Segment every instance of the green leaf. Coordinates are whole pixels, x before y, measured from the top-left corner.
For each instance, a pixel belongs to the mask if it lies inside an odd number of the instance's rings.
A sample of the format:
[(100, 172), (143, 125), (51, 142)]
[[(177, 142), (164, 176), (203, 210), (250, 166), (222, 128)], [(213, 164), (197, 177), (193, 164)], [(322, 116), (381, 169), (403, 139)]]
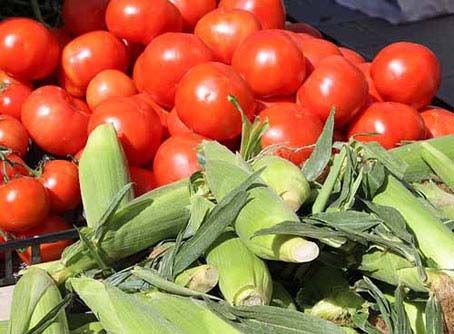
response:
[(395, 329), (394, 327), (395, 333), (412, 334), (412, 330), (408, 316), (404, 306), (404, 299), (405, 295), (404, 293), (404, 289), (402, 285), (398, 285), (395, 291), (395, 298), (394, 307), (396, 311)]
[(339, 232), (332, 230), (315, 226), (311, 224), (298, 223), (292, 222), (282, 222), (270, 228), (262, 229), (255, 233), (254, 237), (264, 235), (276, 234), (277, 235), (292, 235), (310, 238), (317, 239), (333, 238), (340, 237), (344, 237), (346, 233)]
[(431, 295), (428, 300), (426, 304), (425, 314), (426, 316), (426, 334), (444, 334), (444, 324), (442, 310), (441, 306), (434, 295)]
[(364, 165), (364, 171), (363, 176), (362, 189), (364, 193), (366, 198), (373, 198), (375, 195), (383, 185), (386, 177), (384, 165), (375, 161), (367, 161)]
[(441, 180), (449, 187), (451, 191), (454, 191), (454, 161), (442, 152), (427, 142), (422, 141), (420, 145), (421, 145), (421, 155), (423, 159), (430, 167)]
[(368, 230), (376, 226), (382, 222), (382, 220), (372, 215), (365, 212), (362, 212), (350, 210), (349, 211), (333, 212), (324, 212), (312, 215), (307, 219), (314, 219), (322, 221), (327, 223), (340, 229), (346, 228), (351, 229), (358, 232), (363, 232)]
[(207, 199), (203, 196), (199, 195), (192, 195), (191, 199), (190, 218), (186, 229), (184, 234), (184, 238), (188, 238), (193, 236), (197, 231), (200, 227), (210, 211), (215, 205), (215, 204)]

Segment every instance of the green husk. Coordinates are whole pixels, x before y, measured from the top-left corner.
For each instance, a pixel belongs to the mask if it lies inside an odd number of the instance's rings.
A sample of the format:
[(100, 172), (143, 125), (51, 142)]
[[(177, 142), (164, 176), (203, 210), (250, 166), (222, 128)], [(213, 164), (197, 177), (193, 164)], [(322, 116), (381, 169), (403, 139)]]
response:
[(8, 321), (0, 321), (0, 334), (6, 334), (8, 329)]
[(179, 274), (175, 279), (175, 283), (182, 286), (186, 287), (192, 290), (201, 292), (206, 293), (213, 289), (217, 285), (219, 278), (218, 272), (213, 266), (207, 265), (200, 265), (188, 269)]
[[(412, 329), (414, 334), (426, 334), (425, 325), (425, 303), (421, 302), (404, 300), (403, 303), (406, 312)], [(395, 302), (395, 295), (385, 294), (386, 299), (393, 303)]]
[(442, 152), (438, 150), (427, 142), (421, 142), (421, 155), (424, 160), (441, 180), (449, 187), (451, 191), (454, 191), (454, 161), (452, 160)]
[(70, 332), (72, 334), (107, 334), (107, 333), (100, 322), (92, 322), (87, 324), (86, 324)]
[(413, 184), (413, 187), (419, 192), (423, 194), (426, 198), (434, 207), (435, 211), (434, 213), (444, 218), (454, 220), (454, 194), (449, 193), (443, 190), (433, 182), (425, 182), (421, 184), (417, 183)]
[(282, 284), (276, 281), (273, 281), (273, 291), (272, 298), (270, 304), (270, 306), (274, 306), (289, 309), (295, 310), (297, 309), (295, 304), (290, 294), (285, 288)]

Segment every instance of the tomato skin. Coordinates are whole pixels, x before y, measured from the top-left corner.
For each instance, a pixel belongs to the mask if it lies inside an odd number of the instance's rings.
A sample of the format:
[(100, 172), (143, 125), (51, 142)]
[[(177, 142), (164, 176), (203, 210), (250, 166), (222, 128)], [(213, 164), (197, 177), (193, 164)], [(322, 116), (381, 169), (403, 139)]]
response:
[(424, 121), (425, 126), (426, 130), (426, 139), (438, 137), (446, 135), (450, 135), (454, 134), (454, 114), (446, 109), (435, 107), (429, 107), (420, 113)]
[(66, 27), (54, 28), (56, 27), (52, 28), (51, 29), (52, 34), (53, 33), (56, 38), (61, 49), (63, 49), (72, 39), (72, 37), (70, 33), (67, 29)]
[(378, 135), (362, 136), (355, 136), (356, 140), (366, 142), (375, 141), (381, 144), (384, 148), (389, 149), (397, 146), (400, 142), (418, 140), (424, 138), (425, 129), (423, 120), (417, 110), (407, 105), (394, 102), (378, 102), (372, 104), (354, 119), (351, 124), (348, 131), (348, 136), (351, 137), (358, 133), (378, 133)]
[(105, 17), (105, 13), (109, 0), (64, 0), (61, 14), (65, 25), (70, 32), (76, 36), (89, 32), (99, 30), (106, 30)]
[(261, 113), (264, 110), (268, 108), (277, 104), (283, 103), (295, 103), (296, 101), (296, 96), (292, 95), (293, 96), (287, 96), (281, 97), (283, 96), (276, 97), (257, 99), (256, 100), (256, 109), (255, 114), (257, 115)]
[(26, 168), (25, 169), (26, 164), (25, 163), (18, 155), (14, 154), (8, 154), (5, 158), (15, 165), (13, 166), (6, 162), (0, 161), (0, 175), (2, 182), (5, 178), (4, 170), (6, 170), (6, 179), (10, 179), (23, 176), (28, 176), (29, 174)]
[(225, 10), (234, 9), (241, 9), (249, 11), (255, 15), (261, 24), (263, 29), (283, 29), (285, 25), (285, 16), (286, 16), (284, 4), (283, 4), (282, 0), (221, 0), (218, 7)]
[(267, 97), (283, 95), (291, 95), (296, 92), (306, 77), (306, 70), (305, 59), (303, 53), (287, 34), (279, 30), (263, 30), (254, 33), (247, 38), (237, 49), (234, 54), (232, 62), (233, 68), (244, 77), (251, 87), (256, 96)]
[(2, 146), (11, 149), (15, 153), (22, 157), (26, 154), (28, 149), (30, 138), (24, 126), (16, 119), (10, 116), (4, 115), (0, 115), (0, 146)]
[(351, 49), (344, 47), (339, 47), (338, 49), (345, 58), (354, 64), (358, 64), (365, 63), (366, 61), (364, 57), (357, 52)]
[(212, 11), (216, 9), (216, 0), (168, 0), (172, 3), (177, 7), (182, 16), (183, 22), (183, 30), (188, 32), (192, 32), (197, 23), (203, 16)]
[(155, 111), (158, 116), (159, 116), (160, 122), (162, 126), (162, 139), (169, 137), (168, 128), (168, 118), (170, 113), (166, 110), (156, 103), (150, 95), (146, 93), (140, 93), (133, 96), (131, 96), (139, 101), (140, 101), (144, 102)]
[(338, 47), (333, 43), (326, 40), (313, 38), (301, 38), (300, 34), (297, 35), (300, 37), (300, 46), (304, 51), (304, 55), (306, 59), (306, 68), (309, 75), (312, 71), (320, 64), (320, 62), (324, 59), (328, 57), (338, 55), (342, 55)]
[(177, 32), (182, 31), (183, 20), (179, 11), (172, 3), (167, 0), (110, 0), (109, 4), (106, 11), (106, 23), (109, 30), (119, 38), (123, 38), (131, 42), (140, 43), (146, 45), (154, 38), (159, 35), (166, 32)]
[(23, 124), (29, 133), (34, 142), (44, 150), (49, 153), (59, 156), (65, 156), (69, 154), (74, 154), (86, 145), (87, 135), (86, 131), (89, 118), (89, 108), (83, 101), (73, 98), (65, 91), (59, 87), (55, 86), (44, 86), (35, 90), (26, 100), (23, 104), (21, 118)]
[(156, 154), (153, 165), (153, 169), (158, 186), (162, 186), (184, 178), (188, 177), (200, 169), (197, 158), (197, 148), (204, 138), (194, 134), (185, 134), (187, 135), (176, 136), (172, 136), (162, 143)]
[(133, 80), (122, 71), (109, 69), (100, 72), (90, 81), (87, 87), (86, 96), (87, 103), (92, 110), (96, 108), (100, 103), (111, 97), (126, 97), (131, 96), (137, 93)]
[(418, 109), (428, 105), (438, 90), (441, 78), (440, 67), (438, 60), (431, 50), (421, 45), (407, 42), (397, 42), (389, 45), (381, 50), (372, 61), (371, 70), (371, 76), (379, 93), (385, 101), (390, 101), (408, 104)]
[(140, 66), (134, 69), (135, 76), (140, 72), (138, 80), (138, 87), (147, 93), (161, 106), (171, 109), (174, 104), (176, 87), (185, 74), (193, 67), (198, 64), (210, 61), (213, 59), (212, 51), (196, 36), (192, 34), (180, 33), (167, 33), (155, 38), (146, 48), (141, 57), (141, 62), (135, 65)]
[(234, 52), (243, 41), (249, 36), (255, 32), (261, 30), (261, 25), (257, 18), (251, 13), (247, 11), (239, 9), (226, 10), (218, 9), (209, 13), (200, 19), (195, 28), (194, 32), (213, 52), (216, 59), (226, 64), (231, 64)]
[(194, 132), (190, 129), (181, 121), (175, 108), (173, 108), (168, 117), (167, 122), (168, 130), (170, 135), (173, 136), (183, 135), (192, 133)]
[(252, 91), (246, 82), (229, 66), (221, 63), (213, 62), (208, 62), (193, 67), (181, 80), (176, 92), (175, 105), (178, 115), (185, 125), (193, 131), (205, 137), (221, 141), (233, 139), (240, 135), (242, 128), (242, 122), (241, 115), (228, 100), (228, 96), (232, 95), (236, 97), (243, 109), (246, 115), (251, 118), (254, 113), (255, 103)]
[(111, 33), (104, 31), (95, 31), (81, 35), (73, 40), (63, 49), (62, 60), (62, 65), (63, 87), (67, 89), (72, 95), (79, 97), (85, 95), (85, 91), (90, 81), (100, 72), (107, 69), (113, 69), (125, 71), (128, 65), (128, 59), (125, 45)]
[(156, 188), (157, 184), (156, 179), (153, 172), (143, 168), (131, 166), (129, 170), (130, 170), (131, 181), (135, 184), (133, 186), (134, 188), (134, 192), (136, 198)]
[(299, 23), (292, 23), (286, 24), (285, 28), (286, 30), (301, 34), (310, 35), (311, 37), (318, 38), (322, 39), (323, 37), (319, 30), (312, 26), (306, 23), (302, 22), (297, 22)]
[(357, 64), (356, 66), (362, 71), (365, 76), (369, 89), (369, 100), (371, 103), (374, 102), (383, 102), (383, 99), (378, 92), (372, 79), (370, 73), (371, 63), (366, 62), (366, 63)]
[(331, 56), (321, 61), (316, 68), (304, 83), (298, 91), (297, 96), (298, 103), (305, 107), (311, 112), (315, 114), (324, 122), (328, 117), (332, 107), (336, 106), (335, 121), (335, 127), (339, 129), (348, 123), (359, 111), (366, 102), (368, 95), (368, 87), (367, 82), (362, 72), (347, 60), (341, 56)]
[(48, 195), (46, 190), (38, 180), (31, 177), (24, 176), (19, 178), (13, 179), (0, 187), (0, 228), (9, 232), (19, 232), (35, 226), (46, 217), (49, 211), (50, 207)]

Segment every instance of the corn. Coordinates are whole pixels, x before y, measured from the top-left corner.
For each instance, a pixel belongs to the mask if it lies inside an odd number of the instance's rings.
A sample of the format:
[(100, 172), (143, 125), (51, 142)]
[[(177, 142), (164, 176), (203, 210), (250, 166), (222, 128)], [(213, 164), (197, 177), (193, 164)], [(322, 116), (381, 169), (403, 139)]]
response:
[(421, 155), (424, 160), (431, 168), (440, 179), (449, 187), (451, 191), (454, 191), (454, 161), (452, 160), (442, 152), (438, 150), (427, 142), (421, 142)]
[(183, 286), (195, 291), (206, 293), (213, 289), (217, 285), (219, 278), (218, 272), (213, 266), (207, 265), (200, 265), (186, 270), (179, 274), (175, 279), (175, 283), (179, 285)]
[(86, 324), (76, 329), (71, 331), (71, 334), (105, 334), (106, 332), (101, 323), (99, 322), (92, 322), (87, 324)]
[(0, 321), (0, 334), (6, 334), (8, 329), (8, 321)]

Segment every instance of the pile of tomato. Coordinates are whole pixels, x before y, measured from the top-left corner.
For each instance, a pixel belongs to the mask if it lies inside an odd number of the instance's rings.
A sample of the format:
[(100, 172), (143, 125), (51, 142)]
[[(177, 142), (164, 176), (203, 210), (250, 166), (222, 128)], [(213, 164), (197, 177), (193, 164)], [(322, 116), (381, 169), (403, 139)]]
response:
[[(285, 8), (280, 0), (65, 0), (62, 9), (63, 27), (52, 28), (31, 18), (9, 18), (0, 23), (0, 173), (4, 182), (0, 187), (0, 228), (5, 238), (23, 238), (70, 228), (62, 215), (81, 206), (77, 161), (82, 153), (89, 133), (101, 123), (113, 123), (125, 151), (137, 195), (190, 175), (199, 169), (196, 154), (197, 145), (204, 139), (216, 140), (237, 150), (242, 130), (242, 114), (227, 98), (231, 95), (236, 97), (245, 116), (268, 121), (269, 126), (261, 140), (262, 147), (279, 147), (273, 152), (301, 165), (309, 155), (331, 110), (335, 108), (336, 139), (345, 140), (352, 136), (364, 141), (377, 141), (388, 149), (405, 142), (454, 133), (454, 116), (447, 110), (429, 106), (440, 85), (440, 66), (435, 55), (424, 46), (406, 42), (394, 43), (382, 49), (370, 63), (355, 51), (338, 46), (322, 37), (319, 31), (304, 23), (290, 24), (285, 22)], [(46, 153), (45, 159), (32, 169), (25, 163), (31, 144)], [(68, 242), (40, 246), (44, 261), (56, 258)], [(28, 263), (31, 257), (28, 249), (20, 255)]]

